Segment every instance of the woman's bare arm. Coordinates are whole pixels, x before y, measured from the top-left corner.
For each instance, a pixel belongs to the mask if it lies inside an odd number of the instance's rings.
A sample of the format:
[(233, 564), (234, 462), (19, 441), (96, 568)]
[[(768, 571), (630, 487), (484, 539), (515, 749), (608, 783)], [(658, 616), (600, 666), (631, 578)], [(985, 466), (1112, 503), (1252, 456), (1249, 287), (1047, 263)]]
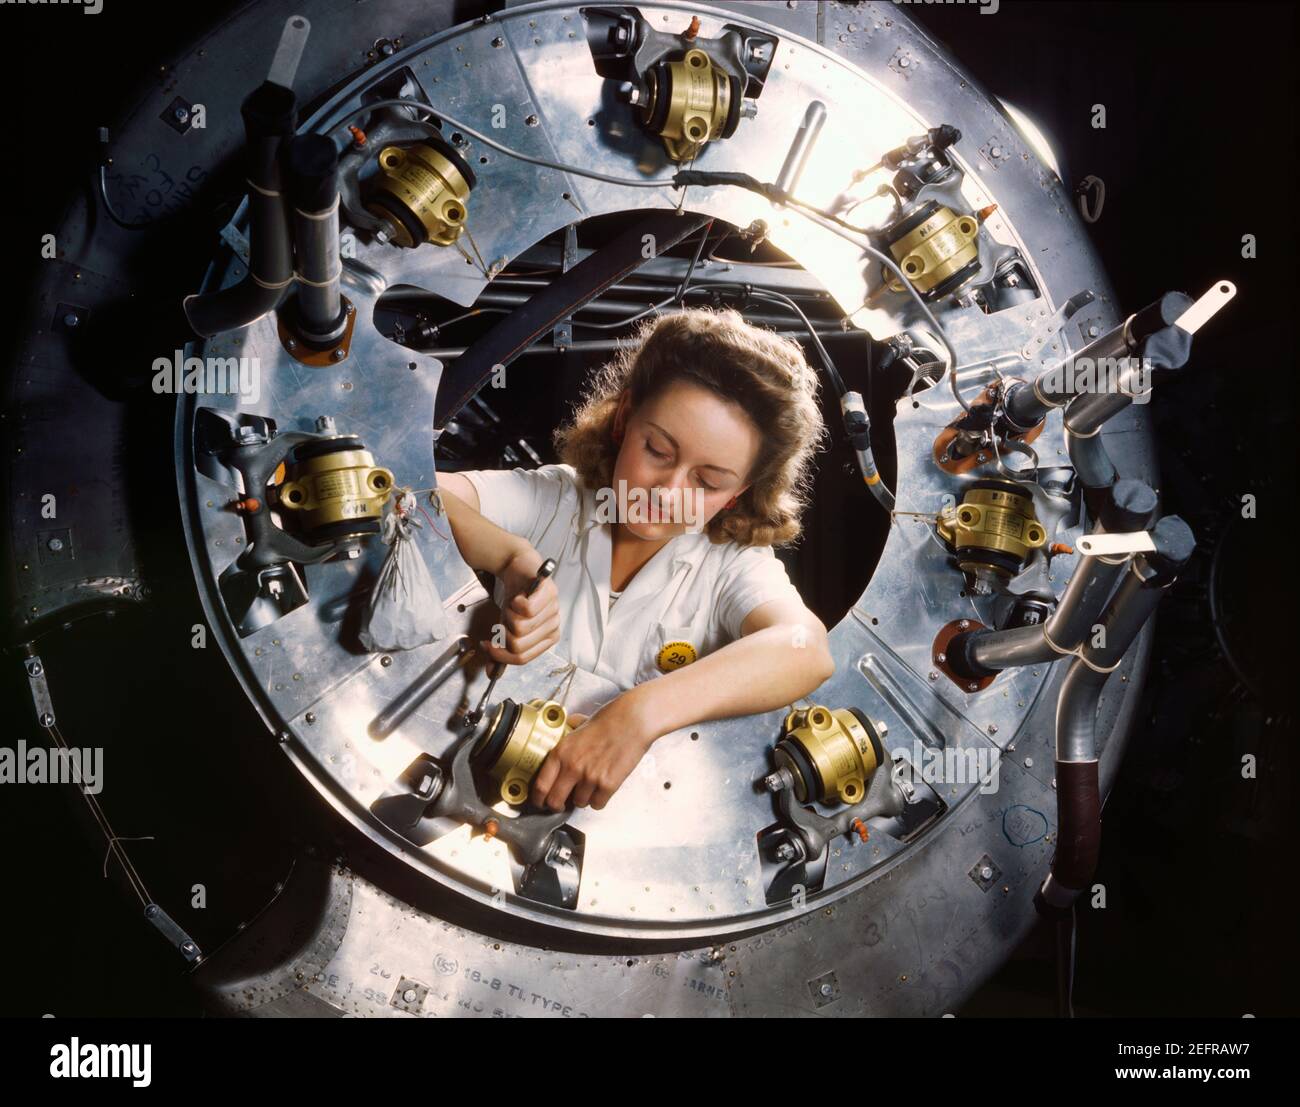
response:
[(547, 578), (532, 596), (524, 594), (544, 560), (528, 541), (499, 527), (480, 513), (478, 496), (471, 482), (457, 473), (438, 474), (439, 491), (458, 548), (465, 562), (472, 568), (488, 572), (501, 579), (504, 589), (502, 616), (503, 640), (481, 642), (480, 646), (495, 661), (510, 664), (525, 664), (559, 641), (560, 621), (559, 596), (555, 583)]
[(466, 478), (454, 473), (439, 473), (437, 477), (440, 495), (448, 515), (454, 538), (464, 560), (473, 568), (501, 576), (506, 566), (524, 548), (532, 549), (523, 538), (512, 534), (493, 523), (481, 514), (478, 496), (473, 484)]
[(557, 744), (548, 755), (532, 784), (533, 804), (561, 811), (567, 802), (601, 809), (658, 737), (701, 721), (760, 713), (788, 705), (808, 695), (835, 673), (825, 625), (799, 601), (777, 600), (757, 606), (744, 620), (741, 638), (676, 671), (646, 681), (614, 698)]

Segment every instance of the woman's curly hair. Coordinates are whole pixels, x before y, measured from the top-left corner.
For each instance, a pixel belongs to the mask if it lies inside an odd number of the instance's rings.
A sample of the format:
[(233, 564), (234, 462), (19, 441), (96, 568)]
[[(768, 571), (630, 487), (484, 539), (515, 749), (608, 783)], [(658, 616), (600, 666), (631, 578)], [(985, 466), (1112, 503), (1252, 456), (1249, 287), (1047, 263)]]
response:
[(817, 397), (818, 379), (796, 342), (747, 323), (735, 309), (696, 308), (648, 318), (612, 360), (594, 371), (586, 393), (570, 422), (556, 431), (554, 441), (561, 461), (573, 466), (581, 483), (590, 489), (609, 488), (619, 448), (612, 433), (621, 395), (628, 393), (633, 412), (672, 382), (684, 381), (700, 385), (741, 407), (757, 427), (761, 438), (760, 452), (749, 477), (750, 486), (732, 509), (721, 509), (709, 522), (705, 530), (713, 543), (734, 541), (743, 546), (785, 546), (795, 541), (803, 529), (799, 518), (808, 501), (813, 457), (826, 433)]

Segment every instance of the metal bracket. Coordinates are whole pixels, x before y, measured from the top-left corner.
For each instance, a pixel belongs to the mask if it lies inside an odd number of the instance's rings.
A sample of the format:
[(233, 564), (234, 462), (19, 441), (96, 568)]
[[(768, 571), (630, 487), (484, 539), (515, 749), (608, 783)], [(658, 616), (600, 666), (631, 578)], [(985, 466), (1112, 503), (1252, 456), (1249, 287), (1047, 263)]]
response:
[[(569, 224), (565, 229), (561, 262), (562, 272), (567, 272), (578, 263), (576, 224)], [(558, 350), (565, 350), (571, 348), (573, 341), (573, 320), (571, 314), (556, 322), (553, 331), (553, 345)]]
[(29, 680), (29, 686), (33, 700), (38, 724), (47, 728), (54, 726), (56, 720), (41, 658), (37, 654), (24, 659), (24, 664)]
[(158, 904), (150, 902), (146, 907), (144, 913), (145, 917), (167, 940), (175, 948), (191, 963), (201, 959), (201, 950), (188, 934)]
[[(1096, 295), (1090, 290), (1084, 290), (1069, 299), (1050, 316), (1039, 325), (1027, 341), (1021, 352), (1022, 358), (1027, 361), (1031, 361), (1038, 356), (1039, 352), (1062, 328), (1076, 312), (1094, 300)], [(1064, 357), (1065, 351), (1059, 351)]]
[(1134, 532), (1132, 533), (1112, 533), (1090, 534), (1079, 538), (1075, 544), (1078, 551), (1088, 556), (1105, 556), (1128, 555), (1154, 551), (1156, 547), (1149, 532)]
[(1189, 334), (1193, 334), (1231, 300), (1236, 294), (1236, 287), (1230, 281), (1222, 280), (1217, 282), (1176, 320), (1174, 325)]

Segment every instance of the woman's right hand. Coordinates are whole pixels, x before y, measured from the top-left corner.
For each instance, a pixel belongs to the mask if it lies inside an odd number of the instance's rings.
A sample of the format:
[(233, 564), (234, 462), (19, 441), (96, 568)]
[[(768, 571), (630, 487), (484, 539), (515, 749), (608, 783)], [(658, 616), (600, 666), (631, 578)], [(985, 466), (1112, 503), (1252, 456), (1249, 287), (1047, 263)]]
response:
[(500, 576), (504, 590), (501, 623), (505, 633), (505, 647), (497, 646), (492, 639), (479, 643), (494, 661), (510, 664), (526, 664), (558, 642), (560, 629), (559, 591), (551, 578), (545, 578), (531, 597), (524, 594), (532, 584), (545, 559), (532, 546), (525, 543), (506, 565)]

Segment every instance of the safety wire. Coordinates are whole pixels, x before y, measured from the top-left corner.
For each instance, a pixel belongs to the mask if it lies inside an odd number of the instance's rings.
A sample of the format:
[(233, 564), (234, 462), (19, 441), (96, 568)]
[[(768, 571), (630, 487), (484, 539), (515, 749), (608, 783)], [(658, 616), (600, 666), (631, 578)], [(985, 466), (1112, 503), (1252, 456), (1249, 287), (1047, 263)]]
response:
[[(107, 866), (109, 857), (116, 854), (132, 890), (140, 900), (142, 905), (147, 907), (153, 902), (144, 883), (125, 850), (120, 843), (124, 841), (153, 839), (151, 835), (124, 838), (115, 834), (95, 796), (82, 787), (80, 791), (92, 816), (108, 842), (104, 865), (104, 876), (107, 877)], [(61, 750), (68, 752), (69, 748), (56, 723), (43, 727)]]

